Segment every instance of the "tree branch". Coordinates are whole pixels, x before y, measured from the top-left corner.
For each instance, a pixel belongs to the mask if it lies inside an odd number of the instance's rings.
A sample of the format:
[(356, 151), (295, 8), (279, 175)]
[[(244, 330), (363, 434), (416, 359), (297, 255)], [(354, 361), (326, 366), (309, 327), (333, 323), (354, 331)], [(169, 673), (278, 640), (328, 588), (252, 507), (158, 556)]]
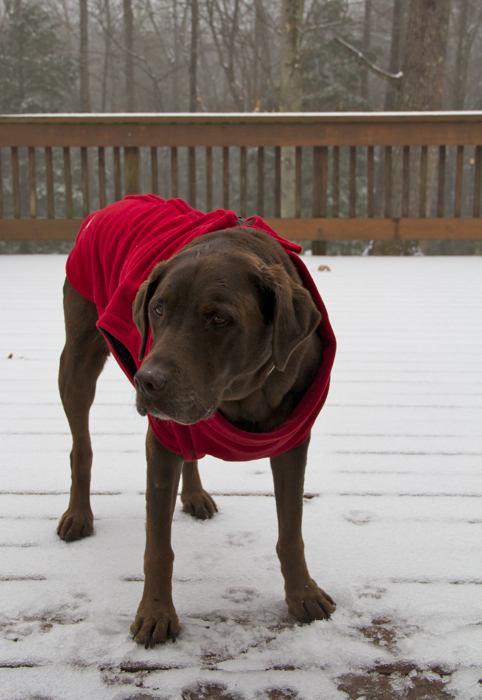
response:
[(376, 66), (364, 56), (364, 54), (347, 42), (336, 35), (334, 35), (335, 40), (354, 53), (357, 57), (358, 62), (362, 62), (373, 72), (385, 80), (392, 81), (396, 84), (399, 84), (404, 72), (400, 71), (396, 74), (390, 73)]
[[(227, 11), (223, 13), (217, 0), (207, 0), (206, 4), (208, 13), (208, 22), (218, 54), (220, 63), (223, 69), (228, 82), (228, 86), (237, 108), (240, 112), (244, 111), (244, 103), (243, 98), (240, 94), (242, 91), (236, 79), (234, 60), (235, 40), (237, 29), (237, 21), (239, 4), (239, 0), (235, 1), (234, 18), (229, 17)], [(221, 23), (223, 42), (228, 54), (226, 63), (223, 54), (223, 49), (220, 43), (217, 31), (216, 30), (214, 13), (216, 9)], [(231, 21), (231, 27), (229, 27), (228, 19)]]
[(158, 76), (154, 73), (148, 60), (142, 55), (132, 51), (118, 41), (114, 35), (105, 27), (100, 17), (97, 17), (97, 21), (103, 30), (110, 38), (115, 45), (122, 51), (130, 55), (144, 67), (145, 72), (158, 89), (160, 83), (177, 71), (184, 66), (176, 66), (164, 74), (165, 75)]
[(337, 21), (331, 22), (326, 24), (313, 26), (305, 28), (302, 33), (305, 34), (308, 32), (318, 30), (322, 30), (330, 28), (333, 26), (338, 25), (342, 23), (342, 19)]

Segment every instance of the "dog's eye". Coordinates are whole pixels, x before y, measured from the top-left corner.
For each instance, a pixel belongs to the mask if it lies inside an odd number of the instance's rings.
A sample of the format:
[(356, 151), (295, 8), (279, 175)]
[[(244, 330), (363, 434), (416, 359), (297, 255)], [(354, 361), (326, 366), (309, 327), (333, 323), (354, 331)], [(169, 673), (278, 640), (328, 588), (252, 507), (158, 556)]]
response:
[(226, 323), (226, 319), (218, 315), (217, 315), (212, 318), (212, 322), (214, 326), (220, 326)]
[(162, 316), (164, 312), (164, 308), (163, 305), (159, 305), (154, 308), (154, 312), (160, 317)]

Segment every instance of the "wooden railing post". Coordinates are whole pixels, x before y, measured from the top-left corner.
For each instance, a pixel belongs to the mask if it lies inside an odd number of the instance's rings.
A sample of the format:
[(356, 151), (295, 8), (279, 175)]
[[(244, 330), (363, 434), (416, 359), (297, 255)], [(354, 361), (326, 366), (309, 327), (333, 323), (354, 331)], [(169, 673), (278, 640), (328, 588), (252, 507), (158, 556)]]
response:
[(480, 207), (481, 191), (482, 169), (482, 145), (477, 145), (475, 149), (475, 170), (474, 174), (473, 217), (476, 218), (480, 217)]
[(189, 147), (189, 204), (194, 208), (196, 208), (196, 200), (197, 196), (196, 187), (196, 154), (195, 147)]
[(374, 183), (375, 183), (374, 154), (374, 146), (368, 146), (367, 153), (367, 218), (374, 218), (375, 212)]
[(428, 162), (428, 148), (425, 144), (421, 147), (420, 170), (420, 197), (419, 214), (420, 218), (426, 217), (427, 201), (427, 184)]
[(332, 180), (333, 184), (332, 191), (332, 218), (339, 218), (339, 190), (340, 178), (339, 155), (339, 146), (333, 146), (333, 169)]
[(107, 200), (106, 195), (106, 184), (105, 161), (105, 147), (98, 147), (98, 166), (99, 204), (100, 208), (105, 208)]
[(258, 175), (257, 184), (257, 212), (259, 216), (264, 216), (264, 147), (259, 145), (257, 156), (257, 177)]
[(53, 156), (51, 147), (45, 147), (46, 187), (47, 185), (47, 212), (48, 218), (53, 219), (55, 218), (55, 210), (54, 187), (53, 164)]
[(0, 149), (0, 218), (3, 218), (4, 214), (3, 195), (3, 173), (2, 160), (1, 147)]
[(295, 146), (285, 146), (280, 148), (281, 163), (280, 176), (281, 198), (280, 215), (284, 218), (293, 218), (295, 215), (295, 197), (296, 153)]
[(240, 152), (240, 216), (244, 218), (247, 216), (247, 151), (246, 147), (241, 147)]
[(151, 147), (151, 190), (152, 194), (159, 195), (158, 188), (158, 168), (157, 151), (157, 147)]
[(171, 198), (178, 198), (178, 154), (177, 147), (172, 147), (171, 150)]
[(120, 147), (114, 147), (113, 150), (114, 172), (114, 197), (115, 201), (119, 201), (122, 197), (121, 190), (121, 162)]
[(36, 185), (36, 167), (35, 148), (30, 146), (28, 150), (29, 164), (29, 193), (30, 215), (31, 218), (37, 218), (37, 208)]
[(13, 200), (14, 218), (20, 218), (21, 216), (20, 185), (19, 166), (18, 147), (14, 146), (11, 149), (11, 165), (12, 169), (13, 193)]
[[(206, 211), (211, 211), (213, 208), (213, 178), (212, 155), (212, 147), (207, 145), (205, 154), (206, 162)], [(176, 165), (177, 167), (177, 160)]]
[(126, 195), (133, 194), (138, 194), (140, 190), (140, 174), (139, 151), (139, 147), (125, 146), (124, 151), (125, 191)]
[(223, 208), (228, 211), (229, 207), (229, 168), (229, 146), (225, 146), (223, 149), (223, 168), (222, 182), (223, 192)]
[[(313, 148), (313, 184), (312, 207), (312, 214), (313, 218), (326, 218), (327, 212), (327, 184), (328, 162), (328, 149), (324, 146), (319, 146)], [(312, 250), (314, 255), (326, 255), (326, 241), (322, 240), (316, 240), (312, 242)]]
[(87, 217), (90, 213), (89, 180), (89, 156), (88, 152), (87, 147), (81, 147), (81, 161), (82, 183), (83, 212), (83, 216)]
[(70, 148), (68, 147), (63, 147), (64, 163), (64, 169), (65, 191), (66, 218), (69, 219), (73, 218), (73, 208), (72, 185), (71, 169)]

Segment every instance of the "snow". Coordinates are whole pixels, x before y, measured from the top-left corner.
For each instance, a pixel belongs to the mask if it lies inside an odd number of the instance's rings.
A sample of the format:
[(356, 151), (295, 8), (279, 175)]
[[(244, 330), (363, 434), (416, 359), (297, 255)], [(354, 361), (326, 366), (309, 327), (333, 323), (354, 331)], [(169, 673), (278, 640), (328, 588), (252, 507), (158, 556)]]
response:
[[(6, 120), (33, 121), (37, 120), (76, 121), (112, 121), (113, 118), (130, 122), (146, 121), (150, 119), (161, 121), (167, 121), (172, 119), (190, 121), (202, 121), (206, 119), (253, 121), (258, 119), (271, 121), (277, 118), (280, 114), (257, 112), (250, 113), (242, 112), (205, 112), (196, 114), (179, 112), (166, 113), (154, 112), (130, 112), (68, 113), (10, 114), (2, 114), (1, 119)], [(344, 112), (340, 113), (326, 112), (285, 112), (281, 118), (283, 121), (297, 119), (308, 121), (314, 119), (318, 121), (340, 119), (346, 121), (368, 117), (371, 120), (379, 120), (388, 117), (400, 118), (400, 112)], [(434, 117), (448, 117), (473, 116), (480, 119), (480, 110), (444, 111), (431, 111), (429, 115), (424, 111), (414, 111), (409, 113), (412, 118), (422, 118), (422, 120), (430, 120)], [(405, 113), (402, 118), (406, 119), (407, 115)]]
[[(141, 596), (145, 506), (144, 420), (135, 413), (132, 388), (112, 360), (101, 377), (91, 419), (94, 453), (92, 482), (95, 537), (68, 545), (57, 538), (54, 528), (68, 501), (70, 436), (56, 388), (58, 359), (63, 343), (61, 292), (66, 256), (1, 256), (0, 261), (0, 388), (1, 471), (0, 476), (0, 700), (39, 698), (57, 700), (220, 697), (220, 687), (237, 698), (297, 697), (303, 700), (347, 699), (340, 679), (392, 665), (411, 672), (391, 674), (394, 698), (422, 680), (444, 690), (430, 697), (482, 698), (482, 563), (480, 552), (482, 527), (481, 438), (482, 412), (482, 260), (478, 258), (305, 258), (327, 306), (339, 345), (329, 399), (314, 428), (305, 487), (304, 536), (311, 575), (338, 601), (333, 620), (302, 627), (288, 618), (276, 553), (276, 515), (268, 460), (234, 465), (206, 457), (200, 465), (204, 485), (214, 496), (220, 511), (212, 521), (198, 522), (176, 509), (173, 528), (174, 599), (184, 632), (177, 641), (146, 651), (131, 640), (128, 631)], [(330, 265), (331, 272), (316, 272), (320, 262)]]

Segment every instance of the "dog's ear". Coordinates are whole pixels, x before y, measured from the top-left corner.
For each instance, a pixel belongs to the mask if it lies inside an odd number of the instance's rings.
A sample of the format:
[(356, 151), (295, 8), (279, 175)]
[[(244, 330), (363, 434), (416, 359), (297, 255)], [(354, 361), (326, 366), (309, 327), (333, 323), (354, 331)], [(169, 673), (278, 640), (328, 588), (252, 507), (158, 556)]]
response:
[(149, 303), (156, 290), (165, 269), (166, 262), (162, 262), (154, 267), (147, 280), (141, 284), (138, 291), (133, 304), (133, 320), (141, 336), (141, 345), (139, 353), (139, 362), (144, 359), (149, 330), (149, 318), (148, 309)]
[(289, 276), (282, 264), (268, 267), (264, 272), (264, 286), (268, 288), (272, 294), (273, 304), (272, 316), (273, 322), (273, 333), (272, 348), (274, 367), (283, 372), (290, 356), (299, 345), (317, 329), (321, 319), (321, 315), (314, 303), (308, 291), (299, 283)]

